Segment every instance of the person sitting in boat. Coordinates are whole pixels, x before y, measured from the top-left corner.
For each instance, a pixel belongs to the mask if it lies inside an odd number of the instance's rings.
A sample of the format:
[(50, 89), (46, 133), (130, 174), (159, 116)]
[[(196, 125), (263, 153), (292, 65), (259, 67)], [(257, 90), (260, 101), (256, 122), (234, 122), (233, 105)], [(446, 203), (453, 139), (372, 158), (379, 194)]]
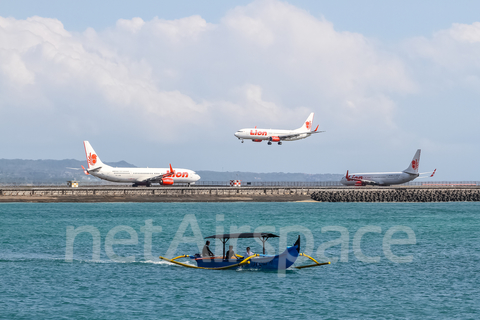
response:
[(247, 247), (246, 249), (246, 253), (244, 255), (245, 259), (246, 258), (253, 255), (255, 253), (251, 252), (251, 251), (250, 247)]
[(214, 256), (213, 252), (210, 250), (209, 245), (210, 245), (210, 241), (207, 240), (205, 246), (203, 247), (202, 254), (203, 257)]
[(233, 246), (231, 245), (230, 244), (229, 249), (226, 254), (226, 259), (237, 259), (237, 257), (233, 250)]

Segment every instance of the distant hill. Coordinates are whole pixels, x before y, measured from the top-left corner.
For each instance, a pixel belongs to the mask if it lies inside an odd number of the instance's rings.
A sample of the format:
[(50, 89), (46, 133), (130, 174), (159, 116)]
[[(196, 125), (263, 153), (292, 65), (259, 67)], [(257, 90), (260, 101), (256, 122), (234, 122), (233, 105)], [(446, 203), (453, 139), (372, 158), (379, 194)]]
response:
[[(116, 184), (90, 176), (84, 174), (81, 165), (86, 165), (85, 161), (81, 161), (72, 159), (58, 160), (33, 160), (11, 159), (0, 159), (0, 185), (65, 185), (67, 180), (76, 180), (83, 184)], [(236, 171), (232, 172), (204, 171), (196, 171), (201, 177), (200, 182), (211, 181), (223, 182), (231, 180), (242, 180), (242, 182), (266, 182), (291, 181), (306, 182), (329, 181), (339, 181), (343, 174), (317, 174), (295, 173), (265, 173), (243, 172)], [(112, 167), (137, 167), (123, 160), (118, 162), (104, 162)]]
[[(0, 159), (0, 184), (5, 185), (27, 185), (64, 184), (69, 180), (76, 180), (90, 184), (104, 184), (105, 182), (97, 178), (85, 175), (80, 165), (86, 165), (86, 161), (81, 161), (72, 159), (58, 160), (34, 160), (12, 159)], [(107, 164), (116, 167), (136, 167), (125, 161), (118, 162), (104, 162)]]

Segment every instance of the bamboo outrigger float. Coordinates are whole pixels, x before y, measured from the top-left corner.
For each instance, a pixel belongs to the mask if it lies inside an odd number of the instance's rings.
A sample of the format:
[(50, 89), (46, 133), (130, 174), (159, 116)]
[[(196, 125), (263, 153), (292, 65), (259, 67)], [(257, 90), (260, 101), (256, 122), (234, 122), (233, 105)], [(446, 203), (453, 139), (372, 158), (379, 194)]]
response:
[[(320, 263), (310, 256), (300, 252), (300, 235), (293, 246), (287, 247), (283, 253), (276, 255), (269, 255), (265, 254), (265, 242), (270, 238), (278, 237), (277, 235), (269, 233), (235, 233), (233, 234), (223, 234), (206, 237), (206, 239), (212, 238), (221, 240), (223, 244), (223, 256), (211, 256), (203, 257), (198, 253), (194, 255), (183, 255), (170, 259), (160, 256), (160, 259), (182, 266), (190, 268), (213, 270), (223, 270), (241, 267), (266, 270), (284, 270), (292, 266), (300, 255), (312, 260), (314, 264), (301, 266), (297, 266), (298, 269), (313, 267), (329, 264), (331, 262)], [(225, 248), (227, 241), (232, 238), (260, 238), (263, 244), (263, 254), (257, 254), (247, 257), (236, 255), (237, 258), (226, 259), (225, 252)], [(176, 261), (182, 258), (190, 258), (196, 262), (197, 266)]]

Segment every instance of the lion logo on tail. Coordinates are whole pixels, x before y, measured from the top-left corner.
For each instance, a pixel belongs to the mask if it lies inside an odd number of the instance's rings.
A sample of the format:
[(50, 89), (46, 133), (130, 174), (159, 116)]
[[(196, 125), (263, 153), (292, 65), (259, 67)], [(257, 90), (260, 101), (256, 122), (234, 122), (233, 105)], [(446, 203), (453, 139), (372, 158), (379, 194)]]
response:
[(418, 168), (419, 164), (417, 159), (416, 159), (412, 161), (412, 167), (414, 170), (418, 170)]
[(95, 154), (90, 153), (87, 158), (87, 160), (88, 164), (92, 166), (96, 164), (97, 160), (97, 155)]

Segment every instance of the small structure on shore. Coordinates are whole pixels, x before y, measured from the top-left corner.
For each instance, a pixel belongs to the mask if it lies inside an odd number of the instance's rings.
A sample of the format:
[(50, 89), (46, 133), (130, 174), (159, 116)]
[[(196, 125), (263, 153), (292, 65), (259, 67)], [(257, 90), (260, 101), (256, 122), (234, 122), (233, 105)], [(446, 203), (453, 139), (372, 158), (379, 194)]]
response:
[(78, 187), (78, 181), (72, 180), (71, 181), (67, 181), (67, 186), (70, 187), (74, 188)]
[(241, 187), (241, 180), (230, 180), (230, 186), (233, 187)]

